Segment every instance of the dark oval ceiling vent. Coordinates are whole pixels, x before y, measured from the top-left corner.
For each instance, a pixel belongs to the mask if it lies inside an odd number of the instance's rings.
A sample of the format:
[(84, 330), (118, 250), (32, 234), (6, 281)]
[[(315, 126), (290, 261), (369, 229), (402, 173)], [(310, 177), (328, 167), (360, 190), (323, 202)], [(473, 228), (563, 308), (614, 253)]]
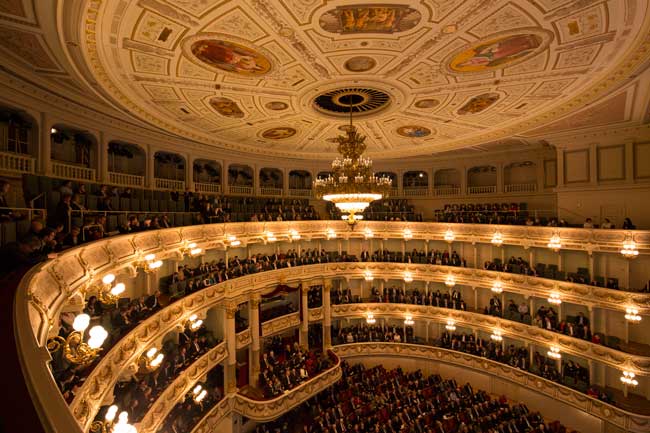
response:
[(343, 117), (348, 115), (351, 107), (356, 117), (375, 113), (387, 107), (391, 101), (390, 95), (382, 91), (373, 88), (351, 87), (346, 87), (332, 90), (322, 93), (315, 98), (313, 102), (315, 108), (322, 113), (338, 117)]

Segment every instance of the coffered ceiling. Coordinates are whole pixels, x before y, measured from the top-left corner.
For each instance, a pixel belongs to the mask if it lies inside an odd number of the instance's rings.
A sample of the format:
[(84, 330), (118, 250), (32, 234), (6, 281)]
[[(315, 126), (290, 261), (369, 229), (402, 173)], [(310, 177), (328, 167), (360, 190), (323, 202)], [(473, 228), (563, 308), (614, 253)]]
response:
[[(611, 117), (612, 124), (626, 120), (637, 89), (618, 91), (648, 58), (648, 3), (641, 0), (407, 0), (357, 2), (344, 0), (73, 0), (59, 3), (75, 9), (76, 14), (61, 13), (60, 32), (75, 30), (79, 40), (69, 64), (79, 72), (75, 78), (57, 77), (63, 85), (85, 89), (94, 86), (97, 94), (116, 109), (163, 130), (217, 148), (262, 155), (329, 160), (337, 150), (332, 139), (346, 126), (351, 105), (357, 125), (367, 137), (369, 155), (379, 159), (426, 155), (541, 135), (548, 124), (555, 130), (574, 127), (597, 117), (601, 126), (609, 121), (605, 105), (573, 121), (566, 116), (609, 97), (619, 112)], [(42, 34), (0, 26), (0, 46), (19, 53), (37, 69), (51, 75), (64, 69), (50, 53)], [(20, 15), (38, 25), (28, 0), (4, 0), (0, 6), (0, 15)]]

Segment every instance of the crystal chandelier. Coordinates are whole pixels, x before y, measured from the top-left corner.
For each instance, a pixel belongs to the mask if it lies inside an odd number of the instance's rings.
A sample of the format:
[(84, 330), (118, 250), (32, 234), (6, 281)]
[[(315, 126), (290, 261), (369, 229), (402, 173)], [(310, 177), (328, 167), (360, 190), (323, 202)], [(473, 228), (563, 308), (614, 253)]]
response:
[(353, 225), (359, 220), (363, 218), (362, 213), (372, 201), (379, 200), (388, 195), (391, 187), (391, 179), (387, 177), (377, 177), (372, 170), (372, 161), (368, 158), (362, 156), (367, 146), (364, 142), (366, 137), (359, 134), (352, 123), (352, 100), (349, 96), (350, 106), (350, 124), (347, 128), (346, 134), (335, 137), (338, 144), (338, 151), (342, 157), (337, 157), (331, 164), (333, 174), (324, 179), (315, 179), (313, 187), (316, 197), (332, 202), (343, 214), (342, 219), (347, 220), (348, 224)]

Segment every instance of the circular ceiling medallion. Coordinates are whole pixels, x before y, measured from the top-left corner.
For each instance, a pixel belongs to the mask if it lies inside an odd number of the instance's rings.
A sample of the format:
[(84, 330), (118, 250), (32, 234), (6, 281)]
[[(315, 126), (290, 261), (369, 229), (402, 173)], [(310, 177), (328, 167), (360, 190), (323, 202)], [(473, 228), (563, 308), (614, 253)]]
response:
[(263, 132), (262, 135), (263, 138), (275, 140), (279, 140), (288, 138), (296, 134), (296, 129), (289, 127), (276, 127), (274, 128), (268, 129)]
[(540, 53), (546, 49), (553, 38), (553, 34), (549, 31), (533, 28), (518, 29), (516, 33), (496, 34), (484, 39), (469, 46), (465, 46), (451, 55), (446, 62), (448, 70), (453, 73), (472, 73), (505, 68), (528, 59)]
[(268, 109), (278, 111), (284, 110), (288, 108), (288, 104), (284, 102), (278, 101), (273, 101), (266, 103), (265, 106)]
[(385, 92), (371, 88), (349, 87), (330, 90), (322, 93), (313, 100), (313, 104), (316, 109), (322, 113), (338, 117), (347, 116), (351, 109), (356, 114), (373, 114), (387, 107), (390, 103), (391, 99), (390, 95)]
[(403, 126), (397, 129), (396, 131), (399, 135), (410, 138), (419, 138), (427, 136), (431, 134), (431, 130), (425, 127), (416, 125), (406, 125), (408, 126)]
[(366, 56), (357, 56), (349, 59), (345, 62), (344, 67), (348, 70), (352, 72), (365, 72), (374, 68), (377, 64), (374, 58)]
[(417, 108), (428, 109), (433, 108), (439, 105), (440, 103), (438, 100), (434, 99), (423, 99), (415, 102), (414, 106)]
[(227, 72), (242, 76), (259, 76), (268, 73), (272, 67), (270, 56), (259, 47), (251, 47), (245, 42), (236, 42), (224, 39), (221, 34), (199, 34), (187, 39), (182, 43), (186, 55), (196, 63), (202, 66), (217, 72)]

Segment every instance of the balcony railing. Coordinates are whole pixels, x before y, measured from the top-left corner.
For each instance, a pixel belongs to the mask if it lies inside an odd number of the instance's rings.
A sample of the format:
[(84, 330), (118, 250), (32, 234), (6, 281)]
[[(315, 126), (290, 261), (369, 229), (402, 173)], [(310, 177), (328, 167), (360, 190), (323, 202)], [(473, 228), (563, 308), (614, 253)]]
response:
[(505, 185), (505, 192), (508, 193), (532, 192), (536, 192), (537, 188), (537, 184), (535, 183), (525, 183), (521, 184), (515, 184)]
[(141, 176), (123, 173), (115, 172), (109, 172), (109, 183), (116, 185), (132, 187), (144, 187), (144, 176)]
[(496, 185), (492, 185), (490, 186), (470, 186), (467, 190), (469, 195), (488, 194), (492, 194), (497, 192), (497, 187)]
[(427, 345), (378, 342), (380, 343), (359, 343), (339, 345), (331, 349), (342, 358), (350, 357), (367, 356), (372, 357), (393, 356), (416, 358), (431, 362), (457, 365), (464, 369), (470, 369), (497, 377), (550, 397), (567, 405), (576, 408), (591, 417), (600, 419), (617, 427), (616, 431), (621, 431), (638, 433), (647, 432), (650, 421), (650, 417), (629, 412), (594, 398), (588, 396), (581, 392), (523, 370), (492, 360), (466, 353), (460, 353), (456, 351)]
[(300, 316), (300, 312), (296, 312), (285, 315), (266, 321), (262, 323), (262, 336), (266, 337), (276, 333), (290, 328), (299, 325), (301, 320)]
[(312, 192), (311, 189), (302, 189), (293, 188), (289, 189), (289, 196), (306, 197), (310, 197)]
[(261, 187), (260, 190), (261, 195), (268, 196), (282, 196), (283, 192), (283, 188), (267, 187)]
[(4, 152), (0, 152), (0, 171), (19, 173), (26, 173), (30, 174), (35, 172), (35, 159), (29, 156), (20, 154)]
[(168, 179), (159, 178), (155, 178), (155, 187), (159, 189), (178, 191), (184, 191), (185, 187), (185, 182), (183, 181)]
[(229, 193), (231, 194), (248, 195), (252, 195), (253, 193), (253, 187), (251, 186), (247, 186), (229, 185)]
[(221, 189), (221, 185), (218, 183), (216, 183), (194, 182), (195, 188), (196, 191), (202, 193), (210, 193), (219, 194), (222, 192)]
[(250, 344), (251, 344), (252, 340), (252, 336), (250, 328), (248, 328), (236, 334), (236, 346), (237, 350), (238, 350), (245, 347)]
[(428, 187), (424, 186), (420, 187), (404, 187), (403, 192), (404, 196), (427, 196), (428, 194)]
[(55, 161), (52, 161), (52, 168), (53, 176), (59, 178), (74, 180), (80, 180), (93, 181), (96, 179), (95, 174), (95, 169), (68, 164)]
[(460, 195), (460, 187), (456, 186), (440, 186), (434, 188), (434, 195), (437, 196), (443, 197)]

